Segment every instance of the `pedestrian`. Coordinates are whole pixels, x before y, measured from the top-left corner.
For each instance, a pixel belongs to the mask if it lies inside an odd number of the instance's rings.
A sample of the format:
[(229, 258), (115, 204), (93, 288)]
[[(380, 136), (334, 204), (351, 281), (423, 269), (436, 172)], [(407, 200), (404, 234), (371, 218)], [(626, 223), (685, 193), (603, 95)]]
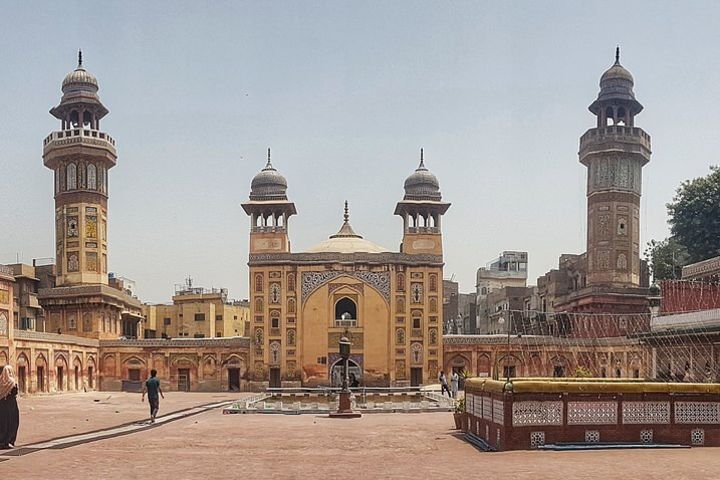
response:
[(157, 371), (152, 368), (150, 377), (144, 384), (142, 394), (141, 403), (144, 399), (147, 392), (150, 409), (150, 423), (154, 423), (159, 409), (159, 397), (165, 398), (160, 385), (160, 382), (157, 378)]
[(0, 449), (5, 449), (14, 448), (15, 443), (19, 426), (19, 411), (17, 403), (18, 386), (14, 374), (13, 368), (9, 365), (5, 365), (4, 367), (0, 367)]
[(457, 399), (457, 395), (459, 387), (459, 376), (457, 372), (458, 371), (454, 371), (451, 377), (451, 385), (452, 397)]
[(441, 397), (447, 391), (449, 397), (451, 397), (452, 396), (450, 390), (448, 386), (447, 378), (443, 370), (441, 372), (439, 376), (439, 380), (441, 385)]

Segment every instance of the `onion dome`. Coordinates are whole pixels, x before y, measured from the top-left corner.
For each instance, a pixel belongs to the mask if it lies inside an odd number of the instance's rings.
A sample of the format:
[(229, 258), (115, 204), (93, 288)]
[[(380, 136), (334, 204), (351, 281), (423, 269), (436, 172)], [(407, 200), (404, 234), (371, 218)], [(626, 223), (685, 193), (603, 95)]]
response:
[(78, 65), (76, 69), (65, 76), (62, 85), (62, 89), (63, 93), (69, 93), (79, 91), (86, 91), (92, 93), (96, 93), (98, 90), (98, 83), (96, 77), (90, 73), (86, 71), (82, 64), (82, 52), (79, 50), (78, 57)]
[(378, 253), (387, 252), (386, 249), (369, 241), (364, 239), (361, 235), (356, 234), (349, 223), (348, 203), (346, 200), (344, 210), (343, 223), (339, 231), (328, 239), (313, 247), (306, 251), (309, 253)]
[(633, 115), (639, 113), (643, 107), (636, 99), (633, 89), (634, 85), (634, 79), (631, 73), (620, 64), (620, 48), (616, 47), (615, 63), (607, 70), (602, 75), (600, 81), (600, 91), (597, 99), (589, 108), (591, 112), (597, 114), (600, 109), (600, 103), (626, 104), (630, 109)]
[(270, 149), (268, 149), (267, 165), (252, 179), (251, 185), (250, 200), (255, 201), (287, 200), (287, 182), (284, 176), (279, 173), (271, 164)]
[(404, 200), (410, 200), (423, 201), (427, 200), (434, 201), (439, 201), (442, 199), (438, 179), (424, 166), (424, 160), (423, 149), (421, 149), (420, 164), (418, 168), (406, 179), (404, 185), (405, 193)]

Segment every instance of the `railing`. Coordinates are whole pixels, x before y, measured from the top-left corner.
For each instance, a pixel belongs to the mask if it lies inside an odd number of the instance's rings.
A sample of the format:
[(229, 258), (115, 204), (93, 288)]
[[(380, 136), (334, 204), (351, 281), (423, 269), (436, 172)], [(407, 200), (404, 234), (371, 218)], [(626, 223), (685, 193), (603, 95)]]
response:
[(586, 133), (581, 136), (580, 141), (580, 148), (582, 149), (586, 143), (594, 143), (600, 136), (604, 139), (619, 138), (625, 137), (626, 138), (641, 139), (641, 144), (649, 150), (651, 146), (651, 136), (639, 127), (633, 127), (617, 125), (616, 126), (612, 126), (589, 129)]
[(80, 142), (84, 139), (88, 139), (91, 144), (93, 143), (105, 147), (109, 146), (114, 153), (115, 151), (115, 140), (109, 135), (103, 132), (97, 130), (81, 129), (70, 129), (72, 130), (54, 131), (45, 138), (43, 144), (44, 150), (48, 149), (51, 145), (56, 143), (59, 145), (71, 144), (76, 142)]
[(357, 319), (335, 319), (335, 327), (356, 327), (357, 325)]
[(440, 233), (440, 229), (436, 227), (408, 227), (408, 233), (423, 233), (436, 234)]

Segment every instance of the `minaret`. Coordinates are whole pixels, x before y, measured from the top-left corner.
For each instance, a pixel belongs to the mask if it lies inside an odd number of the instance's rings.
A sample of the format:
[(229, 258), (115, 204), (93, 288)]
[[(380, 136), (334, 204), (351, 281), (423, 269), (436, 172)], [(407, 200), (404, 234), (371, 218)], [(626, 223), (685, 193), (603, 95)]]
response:
[(266, 166), (252, 179), (249, 201), (242, 204), (243, 209), (250, 216), (251, 224), (249, 253), (285, 253), (290, 252), (290, 243), (288, 235), (288, 223), (290, 216), (296, 214), (295, 204), (289, 201), (286, 193), (287, 189), (287, 181), (273, 166), (271, 162), (271, 152), (268, 147)]
[(580, 139), (579, 161), (588, 168), (587, 185), (587, 286), (637, 287), (640, 283), (640, 260), (639, 256), (640, 238), (640, 206), (642, 167), (649, 162), (651, 153), (650, 135), (635, 125), (635, 117), (644, 107), (635, 99), (633, 77), (620, 63), (620, 52), (618, 46), (614, 64), (601, 76), (599, 96), (588, 108), (597, 118), (597, 126), (587, 131)]
[(108, 170), (116, 164), (117, 156), (115, 141), (107, 134), (100, 131), (100, 121), (108, 112), (99, 99), (97, 79), (83, 68), (82, 53), (78, 52), (78, 68), (66, 75), (62, 85), (62, 97), (59, 105), (51, 109), (50, 113), (61, 122), (61, 129), (46, 137), (43, 144), (43, 164), (54, 172), (55, 197), (57, 286), (69, 286), (89, 284), (107, 284), (107, 224)]
[(425, 167), (423, 149), (420, 149), (420, 166), (405, 181), (404, 187), (405, 193), (403, 200), (397, 203), (394, 214), (403, 217), (403, 238), (400, 252), (410, 254), (430, 254), (443, 255), (442, 245), (441, 218), (451, 205), (443, 202), (438, 179)]

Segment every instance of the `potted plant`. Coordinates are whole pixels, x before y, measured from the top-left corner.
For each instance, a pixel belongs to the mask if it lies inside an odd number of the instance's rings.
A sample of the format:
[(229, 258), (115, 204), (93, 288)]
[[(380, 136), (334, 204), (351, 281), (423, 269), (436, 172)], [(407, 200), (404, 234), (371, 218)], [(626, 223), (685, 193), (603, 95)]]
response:
[(454, 414), (455, 427), (460, 430), (467, 431), (467, 415), (465, 409), (465, 397), (460, 399), (456, 400)]

